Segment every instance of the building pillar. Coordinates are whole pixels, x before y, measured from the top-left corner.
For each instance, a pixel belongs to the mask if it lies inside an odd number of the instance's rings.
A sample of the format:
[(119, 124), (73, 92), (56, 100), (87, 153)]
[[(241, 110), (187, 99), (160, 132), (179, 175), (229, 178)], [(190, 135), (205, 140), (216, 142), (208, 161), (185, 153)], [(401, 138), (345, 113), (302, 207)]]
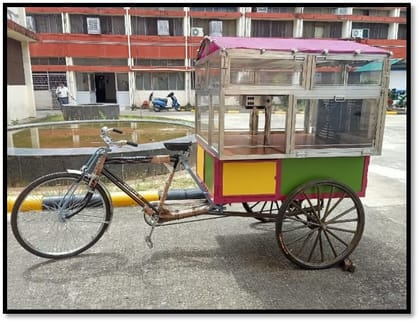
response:
[[(391, 23), (389, 24), (388, 33), (388, 39), (398, 39), (398, 30), (399, 24), (397, 23)], [(400, 15), (400, 8), (396, 8), (390, 11), (390, 17), (399, 17)]]
[(33, 83), (31, 63), (30, 56), (29, 42), (21, 42), (22, 56), (24, 75), (27, 92), (26, 96), (27, 98), (27, 107), (25, 107), (27, 110), (28, 116), (35, 117), (36, 115), (35, 96), (33, 88)]
[(240, 18), (237, 21), (237, 31), (236, 36), (240, 37), (244, 37), (246, 34), (247, 29), (246, 26), (247, 21), (246, 20), (246, 12), (248, 12), (247, 9), (252, 10), (249, 8), (243, 7), (239, 7), (239, 11), (241, 14)]
[[(76, 72), (67, 70), (66, 73), (67, 86), (69, 90), (71, 95), (77, 103), (78, 98), (77, 97), (77, 89)], [(66, 66), (72, 66), (73, 64), (73, 58), (71, 57), (65, 57), (66, 59)], [(69, 104), (72, 100), (71, 97), (69, 97)]]
[(346, 20), (342, 22), (342, 33), (341, 38), (345, 39), (350, 38), (351, 38), (352, 26), (352, 21), (348, 20)]
[[(299, 38), (303, 36), (303, 19), (298, 18), (293, 21), (293, 37), (295, 38)], [(296, 6), (295, 11), (296, 14), (303, 13), (304, 8), (302, 7), (297, 7)]]
[(242, 35), (245, 37), (251, 37), (251, 19), (250, 17), (246, 17), (246, 13), (252, 11), (252, 8), (250, 7), (245, 7), (243, 13), (243, 29), (242, 34), (237, 33), (240, 35)]
[(63, 33), (71, 33), (71, 29), (70, 18), (68, 13), (62, 13), (62, 19)]

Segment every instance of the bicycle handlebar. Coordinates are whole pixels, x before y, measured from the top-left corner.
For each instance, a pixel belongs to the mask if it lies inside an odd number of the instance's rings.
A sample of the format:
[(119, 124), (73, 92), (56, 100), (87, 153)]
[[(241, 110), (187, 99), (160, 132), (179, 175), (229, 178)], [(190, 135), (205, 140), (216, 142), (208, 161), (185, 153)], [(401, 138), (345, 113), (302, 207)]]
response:
[(112, 145), (122, 146), (124, 145), (128, 145), (136, 147), (139, 145), (137, 143), (125, 140), (116, 141), (116, 142), (112, 140), (113, 139), (109, 136), (109, 132), (115, 132), (119, 134), (123, 134), (123, 131), (120, 130), (115, 128), (109, 128), (105, 126), (101, 128), (101, 137), (103, 140), (107, 145), (109, 147)]
[(134, 142), (127, 141), (126, 144), (129, 145), (136, 147), (138, 146), (138, 144)]
[(114, 128), (109, 129), (112, 130), (114, 132), (121, 134), (123, 134), (123, 130), (122, 132), (121, 130)]

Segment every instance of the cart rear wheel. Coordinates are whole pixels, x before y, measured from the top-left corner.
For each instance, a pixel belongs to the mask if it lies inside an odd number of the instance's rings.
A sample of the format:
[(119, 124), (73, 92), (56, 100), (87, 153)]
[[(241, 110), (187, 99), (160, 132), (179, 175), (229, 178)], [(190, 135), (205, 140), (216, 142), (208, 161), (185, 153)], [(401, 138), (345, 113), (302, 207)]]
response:
[(301, 267), (309, 269), (320, 269), (327, 268), (340, 263), (354, 250), (361, 238), (364, 227), (364, 212), (362, 204), (359, 198), (351, 188), (333, 180), (322, 180), (309, 182), (297, 188), (283, 203), (279, 213), (280, 218), (276, 225), (276, 237), (280, 247), (287, 258)]
[(254, 216), (254, 218), (262, 222), (269, 222), (274, 220), (274, 216), (278, 214), (280, 209), (281, 203), (282, 202), (276, 201), (260, 201), (262, 202), (248, 203), (242, 203), (243, 206), (246, 211), (250, 213), (258, 213), (262, 215), (260, 216)]

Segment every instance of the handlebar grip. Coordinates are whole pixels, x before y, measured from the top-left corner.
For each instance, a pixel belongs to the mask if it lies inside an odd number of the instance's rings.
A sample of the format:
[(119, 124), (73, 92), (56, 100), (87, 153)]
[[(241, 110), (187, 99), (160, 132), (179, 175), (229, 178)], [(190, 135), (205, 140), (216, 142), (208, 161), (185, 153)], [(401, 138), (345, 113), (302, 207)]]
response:
[(112, 129), (114, 133), (115, 132), (121, 134), (124, 132), (118, 129), (114, 128)]
[(125, 144), (136, 147), (138, 146), (138, 144), (133, 142), (127, 141), (127, 143)]

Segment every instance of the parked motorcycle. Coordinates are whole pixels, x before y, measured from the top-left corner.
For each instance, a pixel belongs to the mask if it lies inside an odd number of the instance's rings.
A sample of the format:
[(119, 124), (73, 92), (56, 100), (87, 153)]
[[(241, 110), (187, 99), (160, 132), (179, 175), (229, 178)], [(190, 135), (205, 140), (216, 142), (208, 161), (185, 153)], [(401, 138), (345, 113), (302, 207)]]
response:
[[(181, 106), (178, 101), (173, 92), (169, 93), (166, 98), (153, 98), (153, 92), (152, 92), (149, 97), (149, 101), (151, 105), (152, 105), (155, 112), (159, 112), (163, 110), (166, 110), (174, 108), (177, 112), (181, 110)], [(170, 98), (172, 104), (168, 106), (168, 98)]]

